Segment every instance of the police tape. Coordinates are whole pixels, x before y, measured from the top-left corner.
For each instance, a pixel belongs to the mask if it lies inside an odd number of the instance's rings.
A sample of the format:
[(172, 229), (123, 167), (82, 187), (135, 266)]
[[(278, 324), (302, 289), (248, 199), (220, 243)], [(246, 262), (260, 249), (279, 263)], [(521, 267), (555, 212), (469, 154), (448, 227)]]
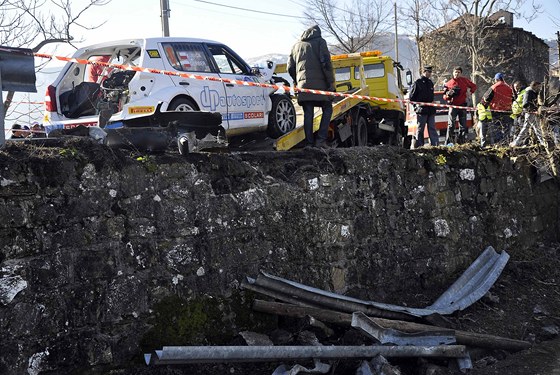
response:
[[(471, 111), (477, 111), (476, 107), (459, 106), (448, 104), (434, 103), (411, 101), (407, 99), (389, 98), (385, 98), (336, 92), (327, 91), (294, 87), (292, 88), (281, 85), (225, 78), (208, 76), (181, 72), (170, 71), (152, 68), (145, 68), (137, 66), (111, 63), (70, 57), (66, 57), (40, 53), (34, 53), (35, 57), (50, 59), (54, 59), (62, 61), (88, 65), (100, 66), (146, 73), (159, 74), (170, 76), (176, 76), (189, 79), (213, 81), (245, 86), (270, 88), (287, 92), (291, 89), (295, 92), (310, 93), (320, 95), (346, 98), (353, 98), (362, 100), (395, 103), (409, 103), (415, 105), (461, 109)], [(497, 112), (511, 113), (511, 111), (499, 110), (491, 110)]]

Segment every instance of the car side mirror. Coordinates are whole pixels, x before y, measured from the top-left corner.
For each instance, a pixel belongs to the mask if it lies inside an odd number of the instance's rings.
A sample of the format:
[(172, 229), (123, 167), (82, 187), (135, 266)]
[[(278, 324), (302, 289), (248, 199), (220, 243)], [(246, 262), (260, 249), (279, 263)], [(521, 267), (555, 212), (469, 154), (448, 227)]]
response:
[(259, 67), (257, 66), (253, 66), (255, 67), (251, 67), (251, 74), (256, 75), (261, 75), (261, 72)]
[(409, 70), (407, 70), (406, 73), (406, 82), (408, 86), (412, 85), (413, 82), (412, 77), (412, 72)]

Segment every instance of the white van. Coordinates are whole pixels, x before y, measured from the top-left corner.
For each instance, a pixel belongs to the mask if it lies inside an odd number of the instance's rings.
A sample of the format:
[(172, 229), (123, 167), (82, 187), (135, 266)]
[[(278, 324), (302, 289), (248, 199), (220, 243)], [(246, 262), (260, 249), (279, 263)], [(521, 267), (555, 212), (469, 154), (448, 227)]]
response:
[[(239, 85), (211, 79), (220, 78), (259, 83), (270, 83), (266, 74), (250, 67), (247, 63), (228, 47), (215, 41), (188, 38), (161, 37), (115, 41), (94, 45), (77, 50), (73, 57), (90, 61), (143, 67), (143, 71), (122, 70), (101, 65), (68, 62), (54, 83), (48, 87), (45, 100), (46, 110), (44, 122), (47, 131), (59, 128), (71, 128), (79, 125), (104, 127), (108, 123), (148, 116), (154, 113), (159, 102), (161, 111), (202, 111), (219, 112), (222, 116), (222, 126), (229, 136), (265, 130), (273, 137), (278, 137), (294, 129), (296, 124), (296, 113), (290, 96), (282, 91), (264, 87)], [(174, 75), (147, 72), (147, 68), (198, 75), (199, 79), (185, 78)]]

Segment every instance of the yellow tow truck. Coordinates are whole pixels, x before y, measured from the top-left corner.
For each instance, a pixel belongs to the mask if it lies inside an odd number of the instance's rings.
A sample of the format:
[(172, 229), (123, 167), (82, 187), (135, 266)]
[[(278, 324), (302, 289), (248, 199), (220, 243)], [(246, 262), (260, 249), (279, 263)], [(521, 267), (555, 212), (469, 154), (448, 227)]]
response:
[[(329, 128), (329, 143), (332, 147), (351, 146), (365, 146), (369, 144), (388, 144), (402, 146), (409, 148), (410, 137), (406, 137), (408, 132), (405, 126), (405, 104), (401, 101), (391, 102), (350, 97), (337, 97), (333, 105), (333, 112)], [(373, 97), (402, 100), (406, 92), (403, 86), (401, 75), (402, 66), (390, 57), (382, 55), (380, 51), (365, 52), (339, 55), (335, 55), (331, 57), (335, 74), (337, 92)], [(301, 126), (277, 139), (275, 146), (277, 150), (289, 150), (305, 139), (303, 127)], [(314, 131), (318, 130), (321, 117), (320, 113), (314, 117)], [(286, 64), (279, 64), (276, 68), (275, 73), (286, 72)]]

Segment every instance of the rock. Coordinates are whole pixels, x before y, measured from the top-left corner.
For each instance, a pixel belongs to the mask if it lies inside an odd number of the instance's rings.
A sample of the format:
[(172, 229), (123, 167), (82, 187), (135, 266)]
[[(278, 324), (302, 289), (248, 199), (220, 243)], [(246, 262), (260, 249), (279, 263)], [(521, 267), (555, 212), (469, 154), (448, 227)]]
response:
[(239, 334), (244, 340), (247, 345), (250, 346), (273, 346), (274, 344), (271, 339), (267, 336), (266, 335), (254, 332), (247, 331), (243, 331), (239, 333)]
[(18, 293), (27, 288), (27, 282), (19, 276), (14, 276), (10, 277), (5, 277), (0, 279), (0, 303), (3, 305), (7, 305), (12, 302), (12, 301)]
[(549, 325), (542, 328), (543, 335), (543, 339), (548, 340), (556, 338), (560, 333), (560, 329), (558, 326), (554, 325)]

